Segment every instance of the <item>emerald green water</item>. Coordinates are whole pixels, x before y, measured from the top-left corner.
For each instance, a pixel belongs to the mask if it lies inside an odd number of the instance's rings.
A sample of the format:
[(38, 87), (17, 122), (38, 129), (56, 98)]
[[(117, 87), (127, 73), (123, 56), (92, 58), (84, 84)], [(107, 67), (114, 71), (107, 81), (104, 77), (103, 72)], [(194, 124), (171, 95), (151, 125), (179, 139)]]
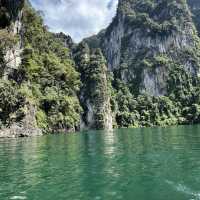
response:
[(80, 134), (64, 135), (54, 135), (35, 138), (7, 139), (0, 140), (0, 200), (16, 199), (39, 200), (196, 200), (200, 199), (200, 126), (183, 126), (179, 127), (159, 128), (128, 129), (118, 130), (111, 133), (93, 131)]

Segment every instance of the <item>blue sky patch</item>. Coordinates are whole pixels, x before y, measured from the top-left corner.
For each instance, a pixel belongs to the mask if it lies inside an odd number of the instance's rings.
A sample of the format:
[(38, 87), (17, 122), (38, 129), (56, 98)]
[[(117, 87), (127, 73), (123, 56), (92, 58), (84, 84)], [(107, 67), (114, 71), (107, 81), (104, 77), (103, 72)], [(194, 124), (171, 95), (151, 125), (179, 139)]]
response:
[(116, 13), (117, 3), (118, 0), (30, 0), (33, 6), (38, 10), (43, 11), (45, 24), (49, 27), (51, 31), (56, 32), (63, 32), (70, 35), (76, 42), (80, 42), (83, 38), (88, 37), (99, 32), (101, 29), (106, 28), (111, 21), (115, 14)]

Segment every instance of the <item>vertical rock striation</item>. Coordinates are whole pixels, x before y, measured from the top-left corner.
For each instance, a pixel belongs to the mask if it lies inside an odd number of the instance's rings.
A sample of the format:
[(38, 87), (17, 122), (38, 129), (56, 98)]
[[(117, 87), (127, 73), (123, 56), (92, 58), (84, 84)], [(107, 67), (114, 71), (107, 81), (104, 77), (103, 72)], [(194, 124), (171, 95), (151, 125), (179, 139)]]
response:
[(1, 24), (1, 28), (4, 28), (8, 30), (8, 34), (12, 37), (16, 39), (16, 42), (12, 45), (5, 48), (4, 53), (5, 66), (1, 66), (4, 67), (3, 77), (4, 79), (8, 79), (9, 74), (15, 70), (20, 66), (21, 62), (21, 54), (23, 50), (22, 43), (22, 15), (22, 9), (24, 4), (24, 0), (1, 0), (0, 2), (1, 14), (0, 18), (3, 24)]
[(84, 43), (81, 43), (77, 48), (75, 54), (75, 59), (78, 66), (81, 77), (82, 86), (80, 92), (80, 101), (83, 108), (83, 113), (81, 123), (81, 130), (88, 129), (102, 129), (111, 130), (113, 125), (112, 120), (112, 114), (110, 102), (111, 95), (109, 85), (109, 81), (107, 69), (106, 62), (100, 49), (90, 50), (88, 46)]
[(167, 0), (159, 1), (155, 0), (149, 1), (120, 0), (119, 3), (117, 14), (113, 21), (106, 31), (103, 41), (103, 48), (105, 56), (108, 62), (109, 69), (117, 74), (119, 78), (130, 85), (132, 89), (138, 93), (146, 93), (155, 96), (167, 95), (167, 82), (169, 71), (171, 68), (165, 61), (169, 63), (174, 62), (184, 66), (185, 70), (194, 75), (198, 75), (199, 69), (198, 64), (192, 61), (195, 56), (190, 54), (192, 52), (199, 51), (197, 34), (187, 5), (185, 1), (179, 1)]
[(199, 36), (200, 34), (200, 1), (198, 0), (187, 0), (187, 2), (189, 6), (192, 16), (194, 22), (197, 29)]
[[(1, 56), (4, 58), (1, 58), (2, 62), (0, 63), (1, 73), (1, 85), (5, 83), (5, 87), (9, 82), (12, 84), (12, 79), (9, 78), (19, 69), (22, 60), (21, 55), (23, 51), (23, 26), (22, 22), (23, 12), (24, 0), (0, 0), (0, 22), (1, 40)], [(5, 115), (8, 115), (7, 120), (9, 125), (5, 126), (1, 124), (0, 137), (13, 137), (32, 136), (41, 135), (42, 133), (41, 129), (38, 128), (36, 120), (36, 107), (31, 104), (28, 100), (23, 98), (15, 91), (16, 93), (17, 102), (7, 102), (11, 105), (6, 105), (5, 112), (1, 107), (1, 117), (5, 118)], [(13, 93), (12, 95), (6, 98), (15, 98)], [(3, 92), (9, 92), (6, 87)], [(13, 106), (13, 108), (9, 108), (9, 106)]]

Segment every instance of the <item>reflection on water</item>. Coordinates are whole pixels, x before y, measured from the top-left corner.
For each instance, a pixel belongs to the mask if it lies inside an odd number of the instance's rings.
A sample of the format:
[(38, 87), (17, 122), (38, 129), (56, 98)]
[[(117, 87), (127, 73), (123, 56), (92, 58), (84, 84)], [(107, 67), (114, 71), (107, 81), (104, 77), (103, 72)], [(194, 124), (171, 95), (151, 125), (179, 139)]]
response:
[(185, 200), (200, 199), (200, 126), (184, 126), (180, 127), (158, 128), (126, 129), (116, 130), (112, 132), (96, 131), (85, 132), (81, 134), (44, 136), (45, 137), (15, 139), (9, 140), (5, 139), (0, 141), (0, 200), (13, 199), (48, 200), (55, 199), (60, 200), (64, 199), (75, 200), (115, 200), (120, 199), (125, 200)]
[(167, 180), (166, 179), (166, 183), (167, 183), (172, 186), (172, 188), (176, 191), (189, 195), (189, 196), (193, 196), (192, 200), (193, 199), (199, 200), (200, 198), (200, 192), (196, 192), (194, 191), (190, 188), (180, 183), (175, 183), (171, 181)]
[(116, 137), (115, 139), (115, 135), (114, 131), (109, 131), (109, 132), (104, 134), (104, 138), (103, 138), (105, 145), (103, 146), (105, 146), (104, 150), (106, 155), (110, 156), (110, 157), (114, 156), (115, 150), (116, 149), (115, 144), (116, 140), (115, 142)]

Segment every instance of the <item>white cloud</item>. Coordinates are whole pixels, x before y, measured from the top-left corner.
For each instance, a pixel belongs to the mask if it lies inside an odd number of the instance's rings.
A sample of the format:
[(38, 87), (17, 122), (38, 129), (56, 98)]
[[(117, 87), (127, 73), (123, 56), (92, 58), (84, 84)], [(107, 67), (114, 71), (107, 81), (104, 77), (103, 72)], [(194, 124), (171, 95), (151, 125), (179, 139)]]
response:
[(31, 0), (33, 7), (44, 12), (45, 16), (45, 23), (49, 26), (51, 31), (58, 32), (63, 32), (70, 35), (77, 42), (84, 38), (97, 33), (102, 29), (106, 27), (110, 23), (116, 12), (117, 0)]

